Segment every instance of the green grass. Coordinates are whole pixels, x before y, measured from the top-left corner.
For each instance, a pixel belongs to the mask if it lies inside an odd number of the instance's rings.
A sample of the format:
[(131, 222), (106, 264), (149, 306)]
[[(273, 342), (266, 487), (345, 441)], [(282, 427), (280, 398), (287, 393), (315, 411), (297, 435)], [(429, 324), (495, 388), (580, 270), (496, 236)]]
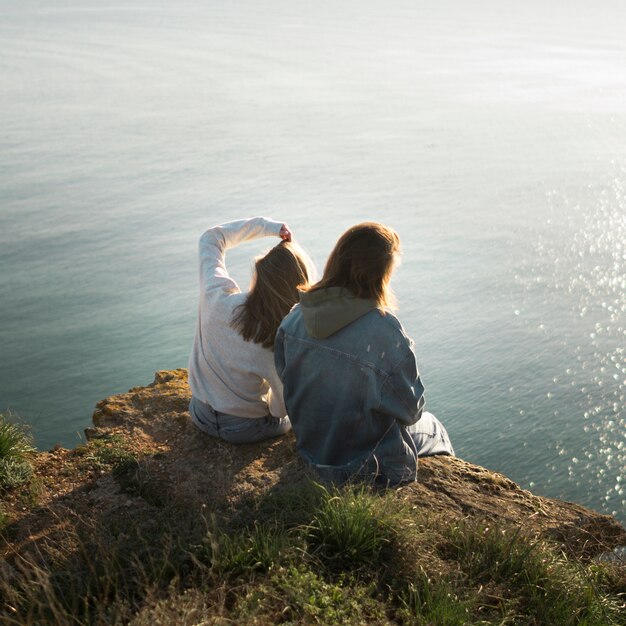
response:
[(293, 565), (277, 568), (259, 585), (252, 586), (237, 599), (232, 612), (236, 623), (248, 623), (254, 620), (262, 623), (305, 624), (318, 624), (330, 626), (340, 626), (346, 624), (386, 623), (385, 604), (377, 596), (375, 585), (350, 576), (342, 576), (335, 579), (329, 579), (305, 564)]
[(603, 626), (626, 623), (626, 614), (619, 614), (623, 598), (611, 597), (604, 592), (600, 574), (602, 570), (568, 560), (562, 551), (541, 541), (524, 537), (520, 530), (494, 525), (464, 524), (448, 528), (449, 543), (442, 545), (442, 553), (455, 560), (471, 586), (492, 585), (498, 589), (498, 596), (505, 596), (497, 603), (503, 616), (515, 614), (520, 623), (559, 624), (579, 624)]
[(221, 532), (216, 537), (209, 533), (205, 540), (208, 549), (206, 562), (220, 572), (234, 576), (249, 575), (255, 572), (266, 572), (283, 559), (283, 555), (289, 546), (289, 542), (285, 532), (279, 529), (259, 526), (255, 524), (251, 529), (237, 530), (231, 533)]
[(4, 530), (7, 525), (9, 524), (10, 520), (9, 516), (6, 514), (3, 508), (1, 502), (0, 504), (0, 534)]
[[(166, 502), (141, 519), (131, 510), (96, 527), (79, 521), (68, 528), (66, 536), (47, 543), (37, 557), (20, 561), (18, 580), (0, 582), (0, 622), (8, 624), (101, 625), (127, 623), (137, 626), (160, 624), (320, 624), (324, 625), (401, 624), (420, 626), (524, 625), (533, 626), (618, 626), (626, 624), (624, 569), (612, 564), (575, 562), (567, 558), (557, 546), (527, 537), (518, 529), (466, 522), (449, 523), (400, 502), (392, 492), (376, 492), (366, 488), (327, 489), (311, 484), (267, 494), (257, 501), (249, 501), (249, 514), (240, 513), (223, 521), (206, 521), (206, 509), (189, 507), (186, 503)], [(132, 461), (117, 461), (118, 472), (135, 471)]]
[(154, 589), (163, 591), (179, 577), (189, 571), (191, 559), (188, 547), (195, 526), (188, 524), (190, 518), (180, 511), (171, 511), (166, 515), (158, 515), (150, 519), (137, 520), (131, 515), (121, 516), (105, 527), (85, 526), (80, 519), (68, 519), (69, 524), (64, 533), (47, 542), (44, 551), (33, 557), (19, 560), (20, 578), (9, 585), (0, 582), (0, 597), (5, 597), (5, 605), (0, 607), (0, 624), (73, 624), (117, 624), (129, 619), (143, 604), (146, 596)]
[(366, 565), (373, 566), (379, 565), (385, 549), (389, 547), (396, 531), (391, 517), (379, 505), (379, 499), (363, 486), (358, 488), (347, 488), (341, 491), (334, 488), (330, 490), (322, 488), (322, 497), (310, 523), (306, 528), (307, 539), (311, 553), (317, 556), (328, 566), (335, 569), (351, 569)]
[(434, 579), (429, 577), (423, 569), (413, 575), (410, 580), (404, 581), (404, 588), (400, 589), (398, 595), (400, 606), (397, 612), (398, 620), (403, 623), (424, 625), (435, 624), (443, 626), (464, 626), (470, 622), (470, 612), (474, 606), (471, 599), (461, 597), (458, 592), (450, 582), (444, 579)]
[(0, 414), (0, 490), (12, 489), (28, 481), (31, 477), (33, 472), (30, 460), (35, 450), (32, 444), (32, 438), (26, 427), (19, 423), (12, 414)]
[(104, 467), (112, 467), (129, 462), (136, 461), (136, 456), (129, 448), (128, 442), (120, 435), (114, 434), (112, 435), (106, 435), (90, 441), (78, 449), (82, 454), (85, 460), (93, 464)]

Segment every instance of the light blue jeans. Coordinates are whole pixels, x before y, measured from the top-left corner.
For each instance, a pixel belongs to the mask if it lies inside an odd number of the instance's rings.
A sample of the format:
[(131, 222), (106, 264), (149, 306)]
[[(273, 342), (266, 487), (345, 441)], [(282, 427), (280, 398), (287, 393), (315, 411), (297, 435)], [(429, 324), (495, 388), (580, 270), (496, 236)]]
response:
[(288, 417), (278, 418), (269, 415), (258, 418), (243, 418), (222, 413), (216, 411), (209, 405), (192, 396), (189, 407), (191, 418), (195, 425), (204, 432), (229, 442), (239, 444), (252, 443), (283, 435), (290, 430), (291, 425)]
[(418, 422), (406, 428), (415, 443), (418, 457), (422, 457), (442, 454), (445, 455), (455, 456), (454, 450), (450, 441), (447, 431), (441, 422), (432, 414), (425, 411)]
[(317, 464), (305, 456), (305, 459), (323, 482), (341, 484), (353, 481), (364, 481), (386, 486), (394, 486), (416, 480), (417, 462), (416, 453), (419, 458), (436, 455), (444, 455), (455, 456), (447, 431), (441, 422), (431, 413), (423, 412), (419, 421), (411, 426), (403, 426), (402, 431), (406, 452), (388, 455), (382, 459), (376, 455), (376, 447), (366, 459), (361, 457), (339, 466)]

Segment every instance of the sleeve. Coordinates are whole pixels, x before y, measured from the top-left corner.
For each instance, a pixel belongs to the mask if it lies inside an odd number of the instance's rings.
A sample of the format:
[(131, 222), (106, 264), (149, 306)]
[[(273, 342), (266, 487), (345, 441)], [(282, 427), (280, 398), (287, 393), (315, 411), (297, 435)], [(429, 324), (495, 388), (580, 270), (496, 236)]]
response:
[(270, 414), (275, 417), (281, 418), (287, 415), (287, 411), (284, 403), (283, 392), (283, 385), (280, 377), (276, 370), (274, 363), (274, 356), (271, 356), (265, 378), (270, 387), (270, 388), (266, 396), (266, 401), (268, 405)]
[(271, 415), (278, 418), (281, 418), (287, 416), (287, 410), (284, 403), (283, 392), (283, 386), (277, 374), (268, 380), (270, 387), (266, 399), (269, 409)]
[(425, 402), (424, 395), (424, 388), (417, 367), (414, 354), (411, 350), (409, 355), (398, 364), (382, 385), (380, 412), (390, 415), (403, 425), (408, 426), (418, 421), (422, 414)]
[(279, 325), (276, 335), (274, 347), (274, 359), (275, 367), (278, 376), (281, 381), (283, 380), (283, 373), (285, 368), (284, 345), (284, 330)]
[(229, 276), (225, 264), (225, 253), (227, 249), (234, 247), (243, 242), (267, 236), (278, 236), (283, 223), (261, 217), (252, 218), (234, 221), (213, 227), (204, 232), (200, 239), (199, 246), (199, 260), (200, 282), (202, 291), (207, 291), (213, 289), (223, 289), (224, 291), (238, 293), (240, 289), (234, 279)]

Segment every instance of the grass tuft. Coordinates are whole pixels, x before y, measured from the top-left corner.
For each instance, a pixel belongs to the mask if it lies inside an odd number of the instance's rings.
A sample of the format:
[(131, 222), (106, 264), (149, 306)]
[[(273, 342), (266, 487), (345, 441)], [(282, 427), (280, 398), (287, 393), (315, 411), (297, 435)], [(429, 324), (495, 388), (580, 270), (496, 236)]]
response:
[(459, 597), (452, 584), (445, 579), (429, 577), (425, 571), (422, 569), (411, 578), (399, 592), (399, 598), (400, 608), (397, 615), (401, 623), (413, 623), (426, 625), (435, 624), (443, 626), (464, 626), (469, 623), (472, 603), (465, 599)]
[(36, 450), (32, 444), (32, 438), (26, 427), (16, 422), (12, 414), (8, 413), (0, 415), (0, 489), (11, 489), (26, 482), (31, 478), (33, 471), (30, 459)]
[(84, 446), (80, 447), (86, 460), (100, 466), (114, 466), (134, 461), (136, 461), (136, 457), (134, 453), (128, 449), (128, 445), (124, 438), (117, 434), (113, 434), (97, 438), (90, 441)]
[(205, 539), (205, 544), (209, 550), (209, 559), (212, 566), (218, 571), (235, 576), (257, 572), (266, 572), (281, 560), (282, 555), (288, 545), (288, 539), (284, 531), (274, 528), (255, 525), (250, 529), (244, 529), (230, 533), (222, 532), (218, 534), (217, 538), (210, 534)]
[(337, 489), (333, 487), (330, 491), (320, 486), (322, 493), (321, 501), (307, 529), (307, 539), (311, 552), (332, 568), (352, 569), (367, 565), (375, 565), (379, 563), (384, 549), (390, 545), (394, 538), (395, 532), (393, 524), (382, 511), (377, 496), (365, 487)]

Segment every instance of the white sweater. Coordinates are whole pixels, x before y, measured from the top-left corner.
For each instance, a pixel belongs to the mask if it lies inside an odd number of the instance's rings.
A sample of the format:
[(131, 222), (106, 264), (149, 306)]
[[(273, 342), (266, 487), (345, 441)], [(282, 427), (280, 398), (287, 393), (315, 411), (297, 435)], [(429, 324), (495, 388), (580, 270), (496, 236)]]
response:
[(270, 413), (276, 417), (285, 417), (286, 411), (283, 400), (283, 388), (275, 369), (273, 352), (252, 341), (246, 341), (231, 325), (234, 309), (245, 301), (247, 294), (242, 293), (236, 282), (229, 276), (225, 266), (225, 251), (245, 241), (268, 236), (278, 236), (283, 223), (259, 217), (226, 223), (209, 229), (201, 236), (199, 246), (200, 298), (197, 328), (189, 363), (189, 383), (194, 397), (209, 404), (216, 411), (239, 417), (260, 418)]

